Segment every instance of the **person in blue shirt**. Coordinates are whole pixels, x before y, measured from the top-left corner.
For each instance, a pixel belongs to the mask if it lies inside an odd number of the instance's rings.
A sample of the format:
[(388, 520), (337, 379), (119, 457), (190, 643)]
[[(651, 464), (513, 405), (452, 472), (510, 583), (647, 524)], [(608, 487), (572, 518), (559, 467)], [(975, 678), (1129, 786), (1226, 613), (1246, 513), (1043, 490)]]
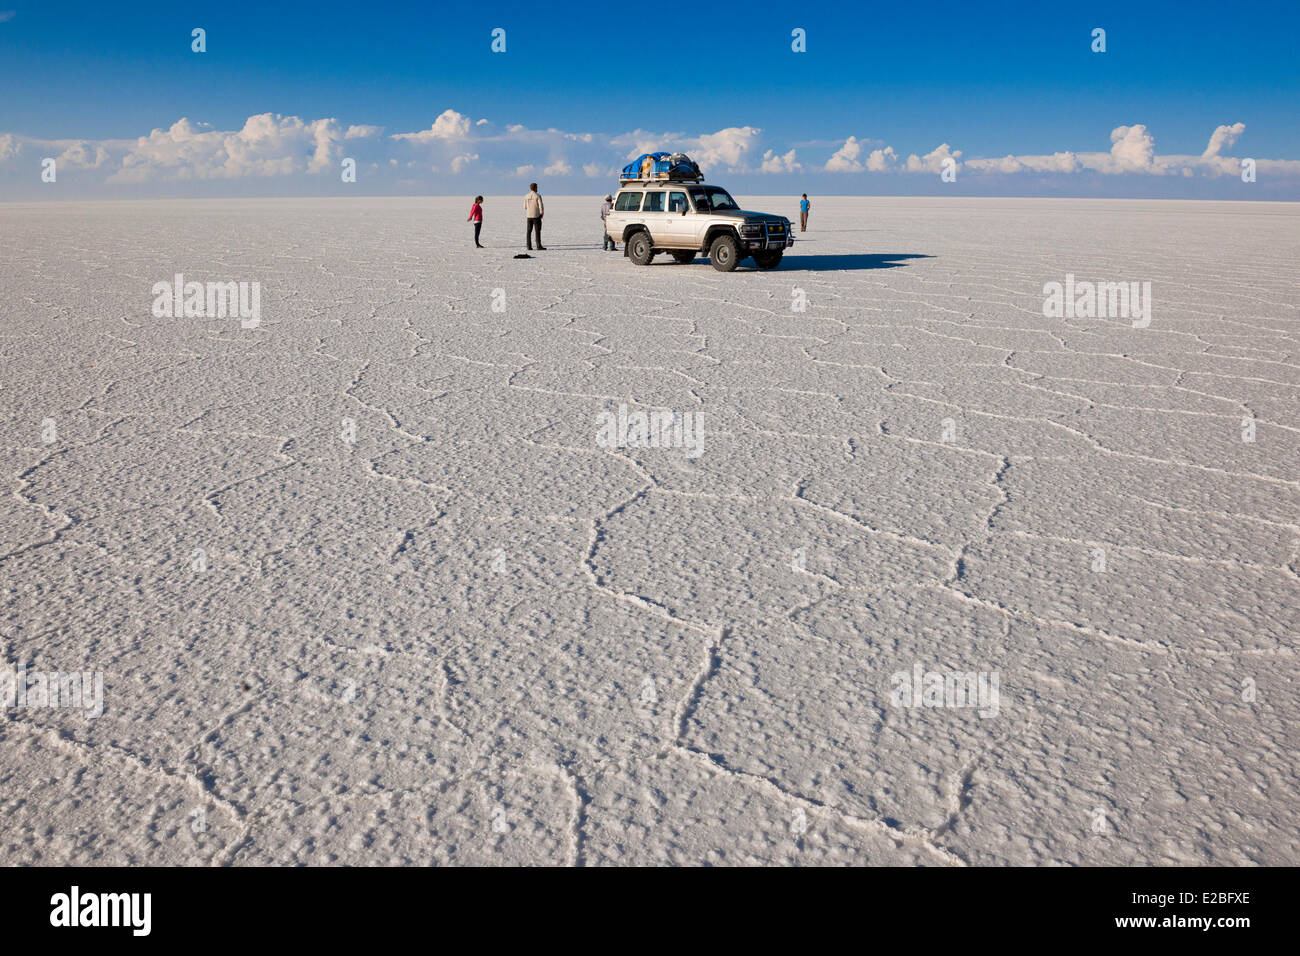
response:
[(806, 193), (802, 195), (800, 203), (800, 210), (801, 232), (806, 231), (807, 222), (810, 209), (810, 202)]

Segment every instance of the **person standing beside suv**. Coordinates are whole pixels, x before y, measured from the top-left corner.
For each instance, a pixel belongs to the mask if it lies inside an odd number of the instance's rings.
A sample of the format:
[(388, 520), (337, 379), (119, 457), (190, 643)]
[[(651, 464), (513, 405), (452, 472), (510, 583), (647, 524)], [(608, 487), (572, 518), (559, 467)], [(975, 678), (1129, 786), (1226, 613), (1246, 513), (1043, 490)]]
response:
[(810, 209), (810, 202), (806, 193), (802, 195), (800, 203), (800, 210), (801, 232), (806, 231), (807, 222)]
[(524, 200), (524, 205), (526, 217), (526, 246), (529, 250), (533, 249), (532, 239), (535, 233), (537, 241), (537, 249), (544, 251), (546, 247), (542, 245), (541, 233), (542, 219), (544, 215), (544, 206), (542, 198), (538, 191), (538, 184), (531, 182), (529, 191)]
[(608, 234), (606, 227), (606, 221), (608, 214), (613, 210), (613, 195), (607, 194), (601, 206), (600, 216), (602, 223), (602, 251), (616, 251), (617, 247), (615, 242)]

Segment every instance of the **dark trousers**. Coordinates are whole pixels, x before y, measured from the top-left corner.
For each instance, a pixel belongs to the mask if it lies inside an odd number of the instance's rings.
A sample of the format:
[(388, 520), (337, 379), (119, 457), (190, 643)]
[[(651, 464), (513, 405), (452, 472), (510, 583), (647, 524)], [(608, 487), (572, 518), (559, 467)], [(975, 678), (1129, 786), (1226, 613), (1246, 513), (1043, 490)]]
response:
[(533, 237), (535, 235), (538, 248), (542, 247), (541, 233), (542, 217), (528, 217), (526, 227), (526, 247), (531, 250), (533, 247)]
[(479, 239), (482, 223), (480, 220), (473, 223), (474, 227), (474, 242), (476, 246), (480, 245)]

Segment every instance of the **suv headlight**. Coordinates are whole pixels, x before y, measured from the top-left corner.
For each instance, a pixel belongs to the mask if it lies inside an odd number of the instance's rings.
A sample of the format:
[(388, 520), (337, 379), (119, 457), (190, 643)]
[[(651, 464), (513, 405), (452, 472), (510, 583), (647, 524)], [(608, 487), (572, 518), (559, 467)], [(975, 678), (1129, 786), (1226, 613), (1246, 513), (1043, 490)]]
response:
[(741, 235), (748, 236), (755, 236), (762, 235), (763, 231), (763, 226), (759, 223), (746, 223), (741, 225), (740, 230)]

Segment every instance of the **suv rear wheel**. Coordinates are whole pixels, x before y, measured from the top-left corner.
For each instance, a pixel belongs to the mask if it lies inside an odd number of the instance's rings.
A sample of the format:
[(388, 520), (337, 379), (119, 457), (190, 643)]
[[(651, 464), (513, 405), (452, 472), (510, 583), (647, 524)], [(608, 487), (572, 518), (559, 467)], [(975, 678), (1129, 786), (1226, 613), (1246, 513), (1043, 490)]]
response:
[(626, 251), (628, 256), (635, 264), (644, 266), (650, 264), (654, 256), (654, 252), (650, 235), (646, 230), (640, 230), (628, 238)]
[(721, 235), (716, 238), (710, 247), (709, 256), (712, 265), (716, 270), (726, 272), (734, 271), (738, 263), (738, 243), (734, 237), (727, 235)]
[(673, 251), (671, 254), (677, 263), (682, 264), (686, 264), (692, 262), (696, 255), (695, 251)]
[(777, 268), (782, 259), (783, 252), (767, 252), (755, 254), (753, 257), (758, 268), (766, 270)]

